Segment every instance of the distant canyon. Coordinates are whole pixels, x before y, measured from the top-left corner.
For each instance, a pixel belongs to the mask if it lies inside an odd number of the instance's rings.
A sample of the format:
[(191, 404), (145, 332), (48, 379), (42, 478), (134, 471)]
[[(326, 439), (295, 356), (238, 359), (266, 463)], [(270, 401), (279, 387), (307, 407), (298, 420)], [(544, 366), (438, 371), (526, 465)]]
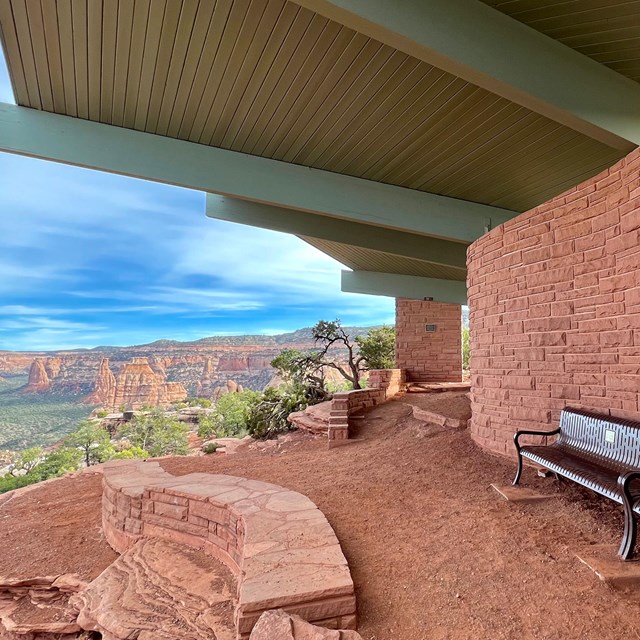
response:
[[(207, 338), (192, 342), (162, 340), (150, 344), (130, 347), (99, 347), (95, 349), (51, 352), (20, 352), (0, 351), (0, 379), (28, 375), (28, 381), (19, 390), (23, 395), (73, 397), (76, 401), (110, 410), (127, 409), (138, 409), (144, 406), (168, 406), (192, 396), (214, 399), (225, 390), (230, 382), (243, 388), (259, 390), (274, 382), (275, 372), (269, 363), (285, 348), (308, 350), (315, 346), (309, 329), (303, 329), (295, 332), (273, 336), (244, 336)], [(353, 336), (366, 333), (367, 329), (355, 329), (350, 330)]]

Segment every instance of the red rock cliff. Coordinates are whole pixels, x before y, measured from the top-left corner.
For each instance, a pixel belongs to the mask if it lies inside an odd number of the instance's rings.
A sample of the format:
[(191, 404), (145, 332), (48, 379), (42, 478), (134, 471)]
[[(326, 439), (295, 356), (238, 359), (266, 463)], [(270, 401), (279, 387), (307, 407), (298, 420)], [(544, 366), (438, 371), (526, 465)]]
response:
[(46, 371), (50, 380), (52, 380), (58, 376), (60, 372), (63, 362), (62, 358), (58, 357), (50, 357), (46, 359), (45, 366)]
[(24, 392), (31, 393), (35, 393), (45, 391), (50, 388), (51, 382), (46, 370), (45, 365), (42, 359), (36, 358), (32, 363), (30, 369), (28, 383), (23, 389)]
[(125, 405), (128, 409), (138, 409), (146, 405), (155, 406), (166, 406), (185, 399), (188, 395), (186, 389), (181, 383), (173, 382), (166, 382), (165, 376), (153, 370), (147, 358), (143, 357), (135, 357), (130, 363), (126, 363), (116, 378), (115, 389), (110, 407), (114, 409)]
[(202, 375), (197, 384), (196, 393), (199, 397), (204, 397), (211, 398), (215, 389), (215, 385), (219, 384), (217, 380), (216, 363), (213, 358), (209, 357), (205, 361)]
[(94, 390), (86, 399), (86, 402), (90, 404), (98, 404), (109, 407), (113, 406), (115, 397), (116, 383), (116, 379), (110, 368), (108, 358), (103, 358), (101, 362), (99, 371), (96, 380)]

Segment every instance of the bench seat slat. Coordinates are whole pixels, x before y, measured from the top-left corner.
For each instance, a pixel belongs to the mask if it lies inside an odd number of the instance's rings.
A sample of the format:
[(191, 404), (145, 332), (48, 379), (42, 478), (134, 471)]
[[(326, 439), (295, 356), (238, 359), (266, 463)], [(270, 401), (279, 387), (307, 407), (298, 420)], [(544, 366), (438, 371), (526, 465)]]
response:
[[(609, 468), (604, 460), (594, 460), (595, 456), (588, 456), (576, 451), (569, 451), (561, 445), (554, 444), (543, 446), (523, 446), (521, 450), (522, 456), (547, 468), (621, 504), (622, 498), (617, 482), (619, 476), (624, 470)], [(634, 510), (640, 514), (640, 480), (636, 480), (631, 485), (631, 492), (636, 500)], [(630, 471), (634, 468), (629, 466), (626, 470)]]

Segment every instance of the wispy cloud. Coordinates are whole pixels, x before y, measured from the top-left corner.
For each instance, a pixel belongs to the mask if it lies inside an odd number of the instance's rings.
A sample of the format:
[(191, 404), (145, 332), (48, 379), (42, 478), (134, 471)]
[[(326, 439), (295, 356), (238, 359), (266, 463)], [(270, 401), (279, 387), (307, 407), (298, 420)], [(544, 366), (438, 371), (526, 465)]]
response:
[[(88, 347), (107, 344), (138, 344), (164, 338), (191, 340), (211, 335), (268, 334), (309, 326), (322, 318), (340, 318), (348, 324), (375, 324), (393, 321), (392, 300), (340, 292), (340, 264), (296, 237), (205, 218), (204, 194), (179, 188), (6, 154), (0, 154), (0, 349), (37, 350)], [(0, 53), (0, 101), (14, 102), (4, 62)]]

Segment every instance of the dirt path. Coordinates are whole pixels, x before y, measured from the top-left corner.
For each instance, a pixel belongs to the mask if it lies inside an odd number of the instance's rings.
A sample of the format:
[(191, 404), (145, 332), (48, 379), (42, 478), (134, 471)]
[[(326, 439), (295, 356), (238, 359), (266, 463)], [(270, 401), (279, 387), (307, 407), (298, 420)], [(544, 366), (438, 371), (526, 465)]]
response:
[[(235, 455), (166, 459), (161, 464), (173, 474), (203, 471), (233, 474), (277, 483), (308, 495), (323, 511), (335, 529), (349, 561), (357, 591), (361, 633), (365, 640), (516, 639), (564, 640), (640, 638), (640, 597), (612, 591), (576, 560), (571, 550), (588, 544), (618, 543), (622, 520), (616, 506), (566, 483), (559, 487), (555, 480), (536, 478), (531, 471), (525, 472), (525, 485), (563, 493), (564, 498), (539, 505), (517, 506), (501, 501), (489, 487), (491, 482), (508, 483), (515, 465), (483, 453), (472, 443), (467, 432), (423, 428), (410, 417), (411, 408), (401, 402), (392, 402), (371, 411), (358, 429), (358, 442), (328, 451), (324, 440), (297, 439), (280, 449), (250, 450)], [(38, 498), (40, 506), (50, 500), (47, 487), (0, 507), (0, 537), (8, 533), (7, 516), (30, 513), (24, 502)], [(83, 504), (90, 522), (84, 529), (93, 532), (100, 501), (94, 489), (83, 497), (84, 488), (94, 481), (82, 478), (74, 481), (73, 500)], [(37, 511), (32, 510), (33, 526), (27, 529), (46, 548), (47, 529)], [(81, 508), (67, 504), (59, 509), (48, 508), (47, 518), (64, 524), (64, 510)], [(69, 567), (79, 561), (71, 540), (65, 557)], [(0, 557), (0, 575), (6, 571), (4, 553)], [(28, 542), (29, 554), (37, 553), (37, 543)], [(12, 536), (11, 545), (22, 545), (18, 536)]]

